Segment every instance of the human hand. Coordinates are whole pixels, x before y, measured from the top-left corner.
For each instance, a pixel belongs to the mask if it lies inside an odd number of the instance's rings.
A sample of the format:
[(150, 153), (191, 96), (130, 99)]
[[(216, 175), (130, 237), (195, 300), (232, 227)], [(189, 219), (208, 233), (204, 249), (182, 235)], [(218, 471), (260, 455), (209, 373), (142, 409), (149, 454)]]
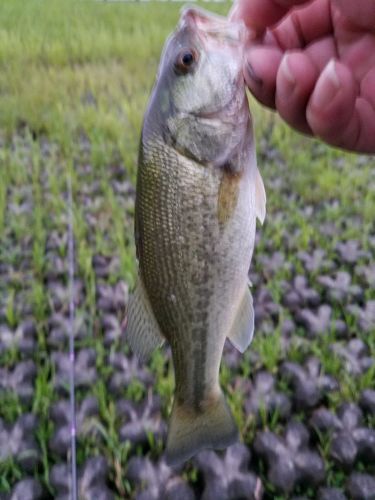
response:
[(239, 0), (230, 15), (231, 19), (242, 19), (249, 28), (250, 42), (247, 49), (244, 73), (248, 87), (259, 101), (269, 107), (276, 109), (287, 123), (301, 132), (317, 136), (329, 144), (348, 150), (365, 153), (375, 153), (375, 0), (311, 0)]

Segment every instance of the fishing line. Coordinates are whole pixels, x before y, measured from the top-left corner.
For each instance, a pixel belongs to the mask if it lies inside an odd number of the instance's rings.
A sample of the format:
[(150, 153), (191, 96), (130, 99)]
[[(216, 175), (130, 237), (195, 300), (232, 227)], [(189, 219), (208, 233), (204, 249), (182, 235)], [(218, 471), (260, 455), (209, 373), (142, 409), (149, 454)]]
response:
[(72, 186), (71, 177), (69, 174), (67, 179), (68, 195), (68, 269), (69, 291), (69, 357), (70, 367), (69, 371), (70, 405), (70, 420), (71, 442), (71, 471), (72, 485), (71, 496), (72, 500), (77, 500), (78, 493), (77, 484), (76, 455), (76, 425), (75, 402), (75, 375), (74, 371), (75, 363), (74, 336), (74, 321), (75, 315), (74, 292), (74, 276), (75, 272), (74, 261), (74, 246), (73, 223), (73, 207)]

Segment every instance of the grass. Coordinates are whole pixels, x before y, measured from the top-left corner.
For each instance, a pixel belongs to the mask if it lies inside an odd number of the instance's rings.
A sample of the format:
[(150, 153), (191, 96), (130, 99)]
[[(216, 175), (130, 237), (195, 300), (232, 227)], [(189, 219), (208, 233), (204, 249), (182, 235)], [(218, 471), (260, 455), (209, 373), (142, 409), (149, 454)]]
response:
[[(161, 49), (166, 35), (175, 25), (181, 5), (172, 4), (163, 9), (163, 20), (161, 24), (151, 22), (158, 14), (162, 7), (157, 3), (146, 4), (112, 3), (85, 1), (77, 2), (70, 0), (65, 2), (54, 0), (47, 2), (32, 0), (25, 5), (21, 2), (4, 1), (1, 6), (0, 63), (2, 70), (0, 78), (1, 98), (1, 112), (0, 125), (10, 137), (18, 127), (26, 126), (35, 134), (46, 134), (59, 144), (67, 153), (75, 146), (72, 138), (80, 134), (88, 137), (92, 146), (93, 163), (100, 167), (111, 152), (118, 151), (134, 175), (140, 127), (144, 108), (156, 70)], [(138, 18), (144, 22), (133, 22)]]
[[(33, 402), (25, 406), (9, 393), (0, 391), (0, 416), (8, 423), (14, 422), (22, 412), (34, 411), (39, 419), (37, 437), (41, 452), (41, 464), (35, 473), (52, 495), (49, 473), (56, 460), (47, 449), (53, 428), (49, 416), (49, 407), (58, 397), (53, 388), (54, 371), (50, 361), (47, 335), (49, 316), (58, 310), (49, 287), (49, 273), (55, 270), (54, 258), (66, 259), (67, 181), (71, 178), (74, 203), (74, 229), (77, 277), (83, 285), (84, 297), (77, 310), (85, 319), (87, 337), (81, 345), (94, 347), (97, 353), (96, 366), (99, 377), (91, 391), (98, 399), (100, 417), (96, 425), (102, 438), (98, 445), (88, 440), (79, 451), (80, 462), (90, 453), (102, 453), (107, 457), (110, 467), (110, 481), (120, 498), (133, 495), (132, 487), (123, 473), (132, 450), (128, 442), (119, 442), (115, 397), (106, 389), (110, 373), (97, 304), (97, 286), (103, 282), (115, 285), (122, 278), (131, 288), (136, 277), (132, 198), (117, 192), (113, 179), (112, 166), (122, 167), (121, 182), (135, 183), (138, 144), (143, 115), (164, 41), (175, 25), (181, 4), (78, 1), (68, 0), (2, 0), (0, 6), (0, 264), (11, 268), (9, 279), (0, 281), (0, 308), (3, 322), (14, 331), (28, 315), (33, 317), (37, 326), (37, 346), (33, 356), (37, 369)], [(267, 192), (267, 219), (254, 255), (252, 267), (266, 284), (274, 301), (281, 305), (283, 298), (281, 280), (290, 281), (295, 274), (305, 274), (314, 285), (317, 273), (306, 271), (297, 256), (298, 252), (322, 248), (329, 259), (336, 259), (335, 244), (352, 238), (360, 240), (365, 251), (370, 251), (369, 236), (373, 235), (375, 214), (374, 158), (345, 154), (297, 134), (251, 100), (251, 107), (255, 123), (259, 162)], [(286, 359), (302, 362), (312, 353), (321, 359), (324, 371), (340, 379), (342, 389), (329, 400), (332, 408), (349, 399), (357, 400), (361, 389), (375, 386), (375, 372), (372, 368), (358, 378), (348, 377), (341, 362), (330, 351), (328, 342), (337, 340), (335, 331), (302, 346), (292, 342), (288, 352), (282, 348), (280, 320), (271, 331), (262, 326), (258, 328), (251, 348), (258, 356), (257, 366), (252, 366), (246, 354), (239, 369), (242, 377), (252, 376), (255, 369), (267, 369), (276, 375), (280, 363)], [(163, 417), (170, 413), (173, 390), (172, 365), (159, 350), (151, 359), (150, 368), (154, 376), (154, 391), (161, 396)], [(232, 387), (233, 370), (223, 365), (221, 378), (236, 419), (244, 430), (244, 441), (251, 444), (256, 424), (243, 410), (243, 395)], [(7, 492), (24, 473), (12, 459), (0, 461), (0, 491)], [(97, 277), (93, 264), (95, 255), (116, 256), (120, 264), (104, 281)], [(282, 250), (288, 264), (273, 274), (263, 269), (260, 256)], [(124, 389), (122, 396), (135, 401), (142, 400), (147, 391), (142, 383), (135, 381)], [(334, 316), (345, 320), (352, 336), (356, 335), (357, 323), (345, 310), (345, 304), (335, 304)], [(278, 414), (269, 415), (261, 409), (262, 428), (279, 429)], [(0, 355), (3, 366), (13, 366), (22, 355), (16, 350)], [(62, 238), (57, 248), (48, 251), (49, 240), (53, 232)], [(159, 455), (161, 445), (150, 436), (151, 458)], [(375, 331), (363, 338), (374, 357)], [(340, 471), (332, 471), (329, 478), (331, 485), (343, 483)], [(321, 232), (321, 226), (330, 223), (336, 228), (329, 237)], [(226, 13), (230, 3), (214, 4), (208, 8)], [(365, 289), (366, 300), (375, 299), (375, 289)], [(271, 497), (276, 494), (263, 475), (262, 480)], [(187, 474), (196, 483), (196, 469), (189, 470)], [(349, 264), (344, 266), (352, 275), (355, 285), (358, 281)], [(297, 335), (304, 339), (306, 333), (301, 326)], [(98, 224), (90, 225), (90, 217), (94, 217)], [(282, 188), (274, 183), (281, 180)]]

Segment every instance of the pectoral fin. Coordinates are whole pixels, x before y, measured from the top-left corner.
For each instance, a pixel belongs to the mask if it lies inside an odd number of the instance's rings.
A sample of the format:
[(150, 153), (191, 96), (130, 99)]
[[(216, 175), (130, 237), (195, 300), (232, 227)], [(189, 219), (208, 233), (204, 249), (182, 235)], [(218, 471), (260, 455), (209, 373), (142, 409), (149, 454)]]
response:
[(162, 345), (164, 340), (158, 324), (155, 317), (145, 289), (140, 277), (133, 294), (130, 298), (128, 307), (126, 331), (125, 336), (131, 348), (140, 358), (144, 359), (150, 356), (154, 349)]
[(256, 216), (259, 220), (262, 225), (266, 215), (266, 195), (262, 177), (257, 167), (255, 178), (255, 210)]
[(254, 330), (254, 320), (253, 299), (250, 291), (247, 287), (243, 296), (230, 332), (228, 337), (233, 345), (242, 353), (244, 352), (249, 345), (252, 339)]

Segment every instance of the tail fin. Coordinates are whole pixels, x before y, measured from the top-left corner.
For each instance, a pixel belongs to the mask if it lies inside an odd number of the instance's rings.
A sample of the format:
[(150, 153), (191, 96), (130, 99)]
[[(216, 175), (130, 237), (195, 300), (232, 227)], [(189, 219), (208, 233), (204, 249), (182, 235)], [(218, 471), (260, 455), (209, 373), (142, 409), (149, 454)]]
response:
[(221, 392), (219, 396), (215, 401), (209, 403), (204, 409), (198, 412), (187, 406), (178, 405), (176, 400), (173, 405), (167, 442), (166, 453), (165, 459), (169, 465), (177, 465), (187, 460), (204, 448), (222, 449), (227, 447), (238, 440), (238, 431), (231, 412), (225, 400), (224, 396)]

